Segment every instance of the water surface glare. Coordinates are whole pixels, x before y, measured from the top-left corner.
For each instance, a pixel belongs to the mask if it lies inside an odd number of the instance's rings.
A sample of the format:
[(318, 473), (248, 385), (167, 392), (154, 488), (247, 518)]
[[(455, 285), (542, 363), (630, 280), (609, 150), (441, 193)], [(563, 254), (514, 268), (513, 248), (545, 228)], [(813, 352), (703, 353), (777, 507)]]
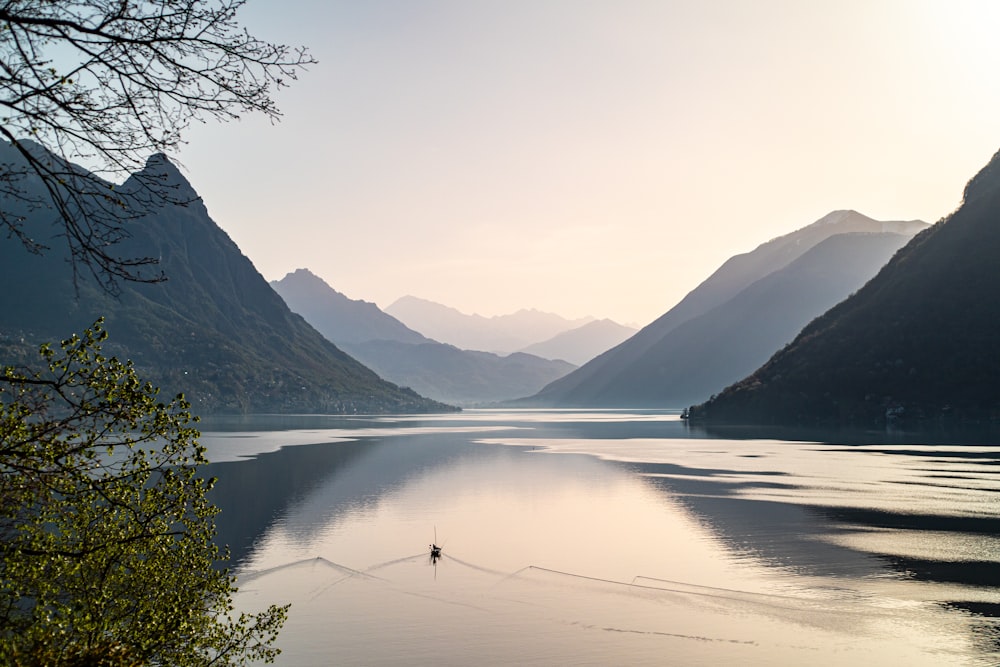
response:
[[(481, 411), (430, 417), (254, 417), (206, 422), (203, 437), (217, 482), (219, 540), (231, 547), (241, 588), (237, 606), (253, 611), (271, 603), (292, 603), (289, 620), (279, 639), (279, 665), (416, 665), (811, 664), (994, 665), (1000, 663), (1000, 446), (941, 441), (914, 434), (842, 434), (798, 440), (692, 430), (672, 413), (646, 411)], [(427, 546), (434, 540), (443, 547), (443, 557), (432, 563)]]

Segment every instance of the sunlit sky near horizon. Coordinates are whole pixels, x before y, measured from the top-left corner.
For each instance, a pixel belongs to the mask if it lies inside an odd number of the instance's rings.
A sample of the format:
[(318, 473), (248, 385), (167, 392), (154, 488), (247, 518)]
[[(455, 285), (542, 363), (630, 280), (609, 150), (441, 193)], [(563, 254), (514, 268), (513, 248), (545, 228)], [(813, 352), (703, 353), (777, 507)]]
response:
[(642, 326), (666, 311), (729, 257), (808, 224), (836, 209), (854, 209), (877, 219), (939, 219), (958, 207), (964, 185), (1000, 147), (1000, 2), (965, 0), (353, 0), (250, 0), (241, 17), (253, 34), (274, 41), (307, 46), (319, 62), (277, 97), (285, 119), (273, 126), (262, 118), (192, 127), (177, 158), (214, 218), (269, 281), (306, 267), (348, 296), (386, 306), (407, 293), (487, 316), (534, 308), (572, 317), (590, 315)]

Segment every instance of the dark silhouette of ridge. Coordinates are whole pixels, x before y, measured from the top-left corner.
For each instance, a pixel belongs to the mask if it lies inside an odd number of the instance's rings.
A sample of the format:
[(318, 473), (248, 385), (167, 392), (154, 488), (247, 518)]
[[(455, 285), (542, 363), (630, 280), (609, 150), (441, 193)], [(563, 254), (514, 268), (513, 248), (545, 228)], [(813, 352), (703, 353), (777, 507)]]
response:
[[(71, 268), (57, 246), (42, 256), (30, 254), (12, 240), (0, 240), (0, 276), (17, 288), (0, 291), (0, 362), (21, 363), (38, 358), (33, 352), (41, 342), (62, 340), (104, 316), (110, 339), (104, 353), (132, 359), (141, 375), (171, 394), (184, 391), (196, 413), (253, 412), (425, 412), (451, 409), (385, 381), (337, 348), (290, 310), (228, 236), (211, 219), (193, 187), (164, 155), (150, 157), (144, 170), (130, 177), (119, 189), (127, 201), (150, 178), (170, 189), (187, 204), (167, 203), (144, 216), (122, 222), (129, 237), (121, 243), (124, 255), (157, 257), (168, 281), (155, 284), (125, 283), (115, 297), (83, 278), (74, 291)], [(26, 229), (44, 244), (51, 235), (48, 212), (42, 208), (26, 212)], [(0, 153), (0, 161), (11, 159), (9, 149)]]
[(712, 423), (784, 424), (861, 424), (949, 422), (991, 422), (1000, 418), (1000, 276), (996, 269), (1000, 253), (1000, 152), (966, 186), (962, 204), (952, 215), (915, 237), (871, 281), (851, 297), (811, 322), (793, 341), (752, 374), (722, 391), (717, 397), (691, 409), (691, 418)]

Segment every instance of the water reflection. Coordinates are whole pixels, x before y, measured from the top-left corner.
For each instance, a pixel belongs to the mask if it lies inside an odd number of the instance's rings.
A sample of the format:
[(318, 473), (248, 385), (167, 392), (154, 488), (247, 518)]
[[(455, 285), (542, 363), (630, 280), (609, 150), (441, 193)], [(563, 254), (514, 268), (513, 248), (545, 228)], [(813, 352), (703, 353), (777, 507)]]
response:
[[(1000, 517), (997, 508), (999, 447), (930, 447), (881, 441), (740, 439), (690, 429), (673, 414), (613, 412), (478, 412), (435, 417), (286, 420), (274, 431), (261, 419), (206, 434), (206, 444), (226, 460), (215, 465), (220, 540), (231, 545), (245, 585), (240, 604), (293, 601), (292, 618), (284, 636), (287, 664), (327, 664), (333, 654), (343, 664), (566, 664), (660, 664), (666, 654), (683, 663), (845, 664), (862, 658), (879, 663), (996, 664)], [(444, 547), (441, 560), (432, 564), (425, 546), (435, 539)], [(239, 461), (234, 442), (259, 455)]]
[(929, 424), (922, 428), (905, 429), (891, 426), (881, 426), (868, 428), (852, 427), (820, 427), (767, 425), (763, 426), (729, 425), (706, 425), (684, 422), (690, 437), (736, 440), (770, 440), (820, 442), (843, 444), (910, 444), (917, 443), (927, 445), (994, 445), (1000, 441), (1000, 424), (957, 424), (947, 423)]

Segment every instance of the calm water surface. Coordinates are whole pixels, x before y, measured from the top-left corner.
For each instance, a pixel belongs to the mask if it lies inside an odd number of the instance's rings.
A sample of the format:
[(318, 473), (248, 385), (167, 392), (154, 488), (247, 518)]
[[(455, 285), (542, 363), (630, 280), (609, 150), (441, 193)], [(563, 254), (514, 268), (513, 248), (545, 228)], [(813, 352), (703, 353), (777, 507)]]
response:
[[(252, 610), (274, 603), (293, 603), (281, 640), (279, 665), (644, 665), (762, 664), (775, 665), (1000, 665), (1000, 448), (985, 437), (966, 445), (942, 436), (872, 433), (797, 439), (733, 432), (713, 433), (689, 429), (675, 414), (625, 411), (470, 411), (457, 415), (421, 417), (253, 417), (204, 423), (204, 438), (216, 477), (220, 540), (231, 547), (240, 581), (239, 607)], [(427, 547), (432, 540), (443, 546), (443, 558), (432, 564)]]

